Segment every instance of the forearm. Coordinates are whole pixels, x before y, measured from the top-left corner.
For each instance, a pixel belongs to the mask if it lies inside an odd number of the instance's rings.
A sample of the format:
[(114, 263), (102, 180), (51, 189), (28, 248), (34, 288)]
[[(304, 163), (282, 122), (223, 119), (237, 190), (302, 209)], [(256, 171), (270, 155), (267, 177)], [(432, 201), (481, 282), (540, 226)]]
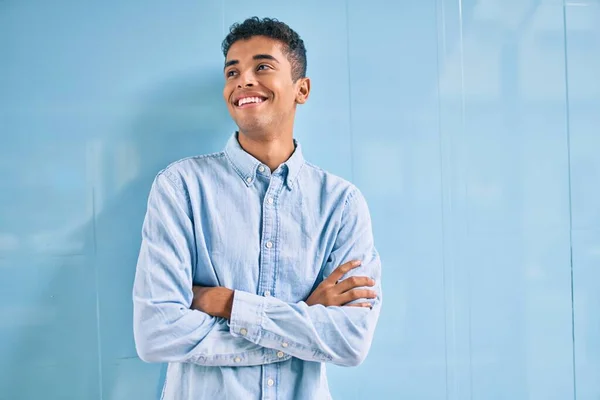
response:
[(252, 343), (276, 350), (279, 359), (289, 355), (309, 361), (331, 362), (341, 365), (357, 365), (364, 359), (368, 350), (372, 331), (369, 327), (369, 319), (377, 319), (378, 307), (374, 313), (370, 310), (359, 310), (354, 307), (325, 307), (321, 305), (309, 306), (304, 302), (294, 304), (286, 303), (274, 298), (267, 300), (262, 296), (240, 291), (235, 291), (222, 287), (212, 288), (194, 287), (194, 299), (192, 307), (214, 316), (230, 319), (232, 338), (247, 340)]
[(147, 362), (184, 362), (207, 366), (233, 366), (237, 367), (259, 365), (282, 361), (291, 357), (279, 357), (276, 350), (263, 347), (242, 338), (232, 336), (227, 321), (222, 318), (211, 316), (199, 311), (186, 309), (177, 305), (166, 305), (159, 306), (142, 299), (136, 299), (136, 306), (134, 310), (134, 332), (136, 347), (140, 358)]
[(308, 361), (327, 362), (343, 366), (354, 366), (360, 364), (365, 358), (370, 348), (373, 334), (380, 310), (380, 299), (373, 300), (373, 309), (352, 307), (325, 307), (321, 305), (308, 306), (305, 302), (287, 303), (272, 297), (268, 298), (236, 290), (233, 304), (230, 327), (233, 336), (242, 337), (256, 344), (276, 350), (282, 353)]

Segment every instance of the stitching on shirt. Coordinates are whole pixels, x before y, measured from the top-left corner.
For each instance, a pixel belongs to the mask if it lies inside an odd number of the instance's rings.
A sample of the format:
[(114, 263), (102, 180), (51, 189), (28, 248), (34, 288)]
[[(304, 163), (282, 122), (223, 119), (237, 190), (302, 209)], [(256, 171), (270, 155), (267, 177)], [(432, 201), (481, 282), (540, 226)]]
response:
[[(265, 288), (262, 283), (264, 280), (262, 275), (266, 275), (263, 267), (264, 261), (264, 257), (261, 256), (259, 266), (259, 282), (258, 282), (260, 293), (264, 292)], [(262, 218), (261, 216), (262, 224), (262, 229), (259, 236), (263, 239), (265, 230), (268, 229), (267, 218), (267, 213), (262, 211)], [(262, 249), (262, 239), (261, 242), (261, 252), (265, 250)], [(277, 243), (277, 238), (275, 238), (275, 243)], [(267, 287), (267, 289), (272, 289), (271, 287)], [(277, 258), (275, 256), (275, 261)], [(267, 191), (268, 194), (268, 188)]]
[[(276, 293), (278, 279), (277, 279), (280, 266), (280, 259), (281, 255), (280, 246), (281, 241), (280, 232), (280, 221), (281, 219), (278, 206), (274, 207), (275, 215), (275, 240), (277, 244), (276, 248), (273, 271), (272, 272), (272, 285), (273, 293)], [(282, 187), (276, 194), (277, 198), (278, 198), (281, 192)]]
[(350, 190), (346, 198), (344, 205), (344, 207), (347, 207), (350, 202), (355, 200), (354, 199), (357, 197), (358, 192), (358, 188), (356, 186), (352, 185), (351, 184)]
[(243, 180), (245, 177), (243, 173), (237, 166), (228, 153), (228, 152), (225, 151), (223, 152), (225, 156), (229, 161), (233, 168)]
[(280, 368), (280, 364), (278, 363), (275, 364), (276, 370), (276, 376), (277, 384), (275, 385), (276, 399), (279, 399), (279, 388), (281, 380), (281, 376), (280, 375), (281, 373)]
[(298, 343), (294, 341), (290, 341), (289, 339), (272, 332), (266, 331), (262, 336), (266, 339), (271, 340), (279, 344), (283, 342), (288, 343), (288, 348), (290, 347), (295, 348), (299, 350), (308, 350), (312, 351), (314, 357), (317, 358), (317, 357), (324, 361), (331, 361), (333, 357), (324, 352), (317, 348), (311, 347), (307, 347), (302, 344)]
[(171, 170), (164, 170), (162, 174), (166, 177), (169, 182), (173, 185), (175, 190), (184, 198), (187, 204), (188, 209), (191, 213), (192, 206), (191, 208), (191, 200), (188, 193), (185, 189), (182, 182), (175, 175)]
[(186, 191), (182, 181), (177, 176), (173, 171), (174, 167), (175, 167), (184, 162), (189, 161), (194, 161), (211, 158), (220, 158), (224, 156), (224, 151), (220, 151), (222, 152), (218, 152), (200, 155), (192, 156), (180, 159), (171, 163), (157, 174), (157, 176), (163, 175), (167, 177), (170, 182), (179, 190), (186, 200), (188, 206), (191, 211), (191, 200), (187, 191)]
[(256, 341), (258, 342), (262, 339), (263, 335), (264, 327), (265, 309), (267, 305), (265, 301), (262, 301), (257, 304), (259, 304), (258, 311), (259, 315), (258, 316), (258, 325), (259, 329), (257, 329), (257, 336)]
[(320, 167), (307, 161), (305, 161), (304, 164), (309, 166), (318, 171), (326, 173), (326, 171)]
[(250, 363), (255, 356), (261, 356), (264, 352), (264, 348), (262, 347), (257, 349), (248, 351), (231, 353), (225, 354), (217, 354), (211, 355), (208, 353), (201, 353), (195, 356), (195, 361), (201, 360), (210, 363), (214, 363), (229, 362), (237, 357), (241, 357), (240, 366), (244, 362)]
[[(160, 171), (157, 175), (158, 176), (162, 174), (169, 175), (174, 178), (170, 178), (173, 184), (179, 186), (178, 182), (175, 182), (174, 177), (173, 171), (174, 167), (184, 162), (194, 160), (194, 161), (209, 158), (218, 158), (223, 157), (225, 153), (224, 151), (220, 151), (220, 152), (198, 155), (183, 158), (175, 161), (169, 164)], [(181, 185), (180, 188), (183, 189), (183, 185)]]
[(314, 170), (328, 176), (333, 177), (338, 180), (343, 184), (346, 185), (350, 192), (346, 200), (346, 204), (350, 198), (354, 196), (358, 190), (357, 186), (350, 181), (340, 176), (331, 173), (318, 166), (307, 161), (305, 161), (303, 165), (306, 165), (310, 167)]
[(294, 185), (296, 185), (298, 180), (299, 180), (300, 175), (305, 164), (307, 164), (307, 162), (305, 161), (303, 161), (295, 175), (292, 177), (292, 181), (290, 182), (289, 179), (285, 179), (288, 184), (289, 187), (289, 183), (291, 183)]
[(167, 165), (164, 169), (164, 170), (168, 170), (177, 165), (183, 162), (190, 160), (198, 160), (208, 158), (217, 158), (222, 157), (225, 153), (224, 151), (220, 151), (218, 152), (198, 155), (186, 157), (175, 161)]

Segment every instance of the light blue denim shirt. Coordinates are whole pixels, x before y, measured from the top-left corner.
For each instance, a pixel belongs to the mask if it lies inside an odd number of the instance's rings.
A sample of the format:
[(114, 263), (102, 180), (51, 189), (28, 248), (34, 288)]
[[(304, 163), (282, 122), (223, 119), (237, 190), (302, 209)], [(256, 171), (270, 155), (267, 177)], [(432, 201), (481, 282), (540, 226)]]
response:
[[(374, 242), (369, 211), (364, 197), (354, 185), (305, 161), (298, 140), (292, 156), (272, 173), (269, 168), (241, 148), (235, 133), (222, 152), (184, 159), (172, 164), (157, 175), (150, 191), (133, 291), (135, 344), (140, 358), (147, 362), (167, 362), (168, 366), (162, 398), (167, 400), (264, 399), (331, 399), (324, 366), (328, 363), (354, 367), (362, 362), (370, 349), (381, 306), (381, 264)], [(356, 258), (363, 264), (346, 275), (368, 276), (375, 279), (378, 298), (371, 300), (374, 308), (308, 306), (305, 301), (318, 284), (340, 265)], [(235, 290), (230, 321), (190, 309), (193, 285), (226, 287)]]

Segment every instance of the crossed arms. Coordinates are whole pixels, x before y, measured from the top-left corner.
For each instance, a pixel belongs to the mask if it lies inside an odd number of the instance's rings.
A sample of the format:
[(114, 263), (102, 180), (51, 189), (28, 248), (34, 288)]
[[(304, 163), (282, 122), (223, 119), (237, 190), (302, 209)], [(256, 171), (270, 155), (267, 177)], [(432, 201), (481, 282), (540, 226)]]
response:
[[(341, 224), (334, 247), (323, 270), (323, 280), (306, 301), (291, 303), (274, 298), (222, 287), (212, 288), (193, 286), (192, 271), (194, 246), (193, 223), (190, 210), (184, 194), (168, 175), (160, 174), (153, 183), (142, 233), (142, 241), (133, 290), (134, 314), (134, 335), (137, 351), (141, 359), (147, 362), (187, 362), (207, 366), (251, 366), (283, 361), (293, 357), (308, 361), (328, 362), (344, 366), (356, 366), (364, 360), (369, 350), (381, 307), (380, 260), (374, 245), (369, 214), (365, 200), (357, 189), (349, 195), (344, 206)], [(360, 264), (353, 264), (352, 260), (360, 260)]]

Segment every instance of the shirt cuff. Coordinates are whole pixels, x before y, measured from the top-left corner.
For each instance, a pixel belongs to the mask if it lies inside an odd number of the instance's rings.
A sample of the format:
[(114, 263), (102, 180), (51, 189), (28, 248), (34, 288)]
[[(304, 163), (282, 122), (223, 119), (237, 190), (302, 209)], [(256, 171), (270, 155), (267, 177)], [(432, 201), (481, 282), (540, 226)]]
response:
[(285, 355), (273, 349), (263, 347), (253, 351), (219, 355), (198, 355), (191, 359), (190, 362), (206, 366), (255, 366), (277, 362), (285, 361), (291, 358), (291, 356), (286, 354)]
[(261, 337), (262, 329), (262, 323), (264, 312), (265, 302), (263, 297), (235, 289), (230, 320), (229, 322), (230, 332), (234, 337), (243, 337), (252, 342), (258, 344)]

